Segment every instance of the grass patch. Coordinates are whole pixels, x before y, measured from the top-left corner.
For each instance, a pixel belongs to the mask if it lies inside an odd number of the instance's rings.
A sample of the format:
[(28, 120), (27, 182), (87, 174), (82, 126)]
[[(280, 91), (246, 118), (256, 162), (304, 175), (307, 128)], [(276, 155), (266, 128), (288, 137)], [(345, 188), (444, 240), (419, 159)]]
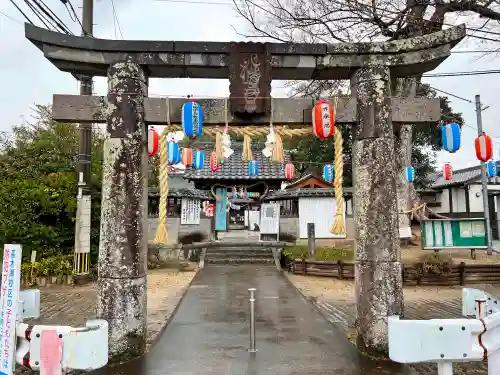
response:
[[(315, 256), (311, 258), (315, 260), (336, 261), (341, 260), (346, 261), (350, 261), (354, 260), (354, 249), (350, 248), (342, 248), (322, 247), (318, 247), (317, 246)], [(308, 250), (307, 246), (288, 246), (284, 248), (283, 255), (289, 258), (294, 259), (308, 259)]]
[(452, 268), (454, 264), (453, 257), (449, 254), (443, 254), (439, 252), (432, 252), (421, 255), (418, 260), (414, 265), (417, 270), (420, 269), (423, 274), (430, 274), (445, 275), (450, 273)]

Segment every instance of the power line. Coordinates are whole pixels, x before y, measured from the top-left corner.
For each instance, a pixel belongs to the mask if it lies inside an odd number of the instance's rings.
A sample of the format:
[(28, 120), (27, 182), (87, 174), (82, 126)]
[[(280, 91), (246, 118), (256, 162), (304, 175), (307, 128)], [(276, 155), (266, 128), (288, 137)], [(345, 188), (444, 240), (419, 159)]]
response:
[[(33, 13), (42, 23), (47, 29), (52, 31), (52, 27), (57, 31), (61, 31), (67, 34), (72, 34), (71, 30), (60, 19), (42, 0), (31, 0), (33, 4), (28, 0), (24, 0), (25, 3), (30, 9)], [(35, 25), (34, 23), (18, 5), (13, 0), (9, 0), (30, 24)], [(6, 16), (11, 19), (11, 17), (2, 13), (5, 17)]]
[(117, 27), (121, 37), (121, 39), (124, 39), (120, 24), (115, 7), (115, 5), (114, 0), (111, 0), (112, 9), (113, 13), (114, 22), (115, 32), (115, 39), (116, 37), (116, 27)]
[(34, 24), (31, 20), (19, 7), (13, 0), (10, 0), (10, 1), (16, 8), (24, 17), (30, 24), (34, 25)]
[(58, 16), (45, 4), (43, 0), (38, 0), (38, 2), (42, 4), (47, 10), (55, 19), (56, 20), (64, 26), (66, 30), (65, 33), (73, 34), (72, 33), (71, 31)]
[[(28, 1), (30, 0), (24, 0), (25, 3), (37, 17), (47, 29), (53, 31), (54, 25), (42, 14)], [(50, 23), (50, 27), (49, 25)]]
[(56, 26), (54, 26), (64, 33), (68, 33), (72, 34), (70, 29), (61, 21), (59, 17), (57, 17), (53, 11), (44, 3), (43, 2), (43, 6), (38, 0), (31, 0)]
[(24, 23), (21, 21), (12, 17), (5, 13), (0, 11), (0, 15), (2, 15), (7, 18), (19, 24), (23, 25)]
[(423, 77), (430, 78), (450, 77), (471, 76), (481, 75), (498, 74), (500, 73), (500, 70), (497, 69), (495, 70), (471, 71), (469, 72), (454, 72), (436, 73), (424, 74)]
[[(86, 31), (71, 2), (72, 1), (66, 0), (61, 0), (65, 6), (67, 10), (70, 15), (73, 14), (74, 18), (72, 16), (73, 21), (77, 21), (81, 28), (83, 36), (88, 36)], [(69, 8), (68, 10), (68, 6), (69, 4)]]

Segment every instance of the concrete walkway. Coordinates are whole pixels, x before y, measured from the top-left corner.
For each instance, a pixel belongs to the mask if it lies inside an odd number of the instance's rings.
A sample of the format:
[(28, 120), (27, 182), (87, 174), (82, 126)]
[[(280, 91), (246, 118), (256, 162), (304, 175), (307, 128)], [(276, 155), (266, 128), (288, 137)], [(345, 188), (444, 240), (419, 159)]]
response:
[[(91, 374), (99, 375), (389, 375), (418, 374), (408, 367), (390, 363), (372, 361), (360, 356), (341, 330), (325, 320), (321, 314), (272, 266), (255, 265), (241, 266), (214, 266), (210, 265), (199, 271), (170, 323), (151, 350), (145, 357), (114, 368), (106, 367)], [(249, 353), (249, 311), (248, 290), (251, 286), (258, 289), (256, 311), (256, 333), (257, 353)]]
[[(198, 273), (174, 317), (159, 340), (148, 355), (139, 371), (148, 375), (183, 374), (223, 375), (228, 374), (271, 375), (364, 374), (404, 374), (400, 366), (385, 368), (384, 363), (374, 363), (358, 356), (357, 352), (342, 332), (323, 318), (274, 267), (256, 265), (252, 266), (208, 266)], [(248, 353), (249, 339), (249, 312), (248, 287), (258, 288), (256, 311), (256, 338), (258, 352), (254, 354)]]

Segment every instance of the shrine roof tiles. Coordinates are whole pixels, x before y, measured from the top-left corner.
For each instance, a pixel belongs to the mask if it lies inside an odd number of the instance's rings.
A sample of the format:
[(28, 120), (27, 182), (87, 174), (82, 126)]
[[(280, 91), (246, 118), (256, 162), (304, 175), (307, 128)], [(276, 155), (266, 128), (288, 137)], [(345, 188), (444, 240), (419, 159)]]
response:
[[(252, 151), (254, 159), (258, 161), (259, 165), (259, 171), (258, 176), (250, 176), (248, 170), (248, 162), (242, 161), (242, 143), (233, 143), (231, 147), (234, 151), (230, 158), (226, 159), (217, 172), (213, 172), (210, 168), (209, 163), (210, 154), (213, 148), (213, 145), (198, 147), (205, 152), (205, 161), (203, 169), (192, 169), (185, 172), (184, 178), (191, 180), (200, 180), (204, 179), (213, 180), (285, 180), (284, 164), (272, 162), (262, 154), (263, 143), (256, 145), (252, 145)], [(285, 164), (289, 158), (289, 153), (285, 150)]]

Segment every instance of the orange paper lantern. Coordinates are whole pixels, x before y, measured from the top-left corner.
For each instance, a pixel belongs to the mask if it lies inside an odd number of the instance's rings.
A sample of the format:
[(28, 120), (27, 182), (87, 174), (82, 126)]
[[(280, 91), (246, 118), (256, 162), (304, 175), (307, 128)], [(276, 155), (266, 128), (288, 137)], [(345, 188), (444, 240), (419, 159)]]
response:
[(313, 130), (314, 134), (322, 140), (328, 139), (328, 137), (333, 136), (335, 129), (335, 115), (333, 111), (332, 106), (328, 102), (320, 101), (315, 104), (312, 114), (312, 118)]
[(486, 162), (492, 158), (493, 152), (493, 146), (491, 137), (487, 135), (483, 132), (483, 134), (482, 134), (476, 138), (475, 143), (475, 147), (477, 159), (483, 162)]
[(187, 147), (182, 149), (181, 161), (183, 165), (184, 165), (187, 167), (191, 167), (193, 164), (193, 152), (191, 148), (187, 148)]

